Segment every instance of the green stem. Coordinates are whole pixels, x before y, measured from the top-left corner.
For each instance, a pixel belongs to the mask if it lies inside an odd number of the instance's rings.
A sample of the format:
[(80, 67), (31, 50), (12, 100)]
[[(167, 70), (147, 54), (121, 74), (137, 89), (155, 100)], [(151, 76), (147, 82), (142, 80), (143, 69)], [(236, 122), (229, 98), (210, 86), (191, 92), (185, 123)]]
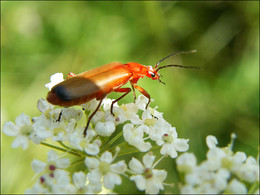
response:
[(82, 156), (86, 155), (85, 154), (85, 153), (79, 150), (74, 149), (66, 145), (61, 141), (58, 141), (59, 144), (68, 149), (68, 150), (78, 154)]
[(63, 148), (56, 146), (43, 142), (39, 143), (41, 144), (51, 148), (65, 152), (66, 152), (79, 157), (83, 157), (82, 156), (76, 153)]
[(69, 147), (70, 146), (65, 145), (62, 141), (58, 141), (59, 144), (65, 148), (67, 148), (67, 149), (76, 153), (77, 153), (77, 150), (74, 149)]
[[(123, 142), (119, 144), (111, 148), (110, 147), (110, 151), (112, 151), (116, 149), (116, 147), (119, 147), (121, 151), (125, 149), (123, 148), (125, 148), (129, 145), (128, 144), (127, 142)], [(101, 150), (104, 151), (104, 149)]]
[(80, 159), (76, 161), (71, 164), (71, 166), (73, 166), (79, 163), (85, 162), (84, 161), (84, 159)]
[[(101, 153), (106, 150), (117, 140), (123, 135), (123, 132), (122, 131), (120, 132), (105, 144), (101, 151)], [(119, 143), (118, 147), (120, 145)]]
[(255, 182), (250, 188), (248, 191), (248, 194), (254, 194), (259, 187), (259, 182)]
[[(124, 142), (120, 144), (117, 146), (121, 145), (120, 150), (121, 148), (121, 150), (118, 156), (123, 155), (134, 153), (136, 153), (141, 152), (136, 148), (135, 147), (133, 148), (123, 150), (125, 149), (122, 150), (122, 146), (126, 146), (127, 142)], [(156, 149), (160, 148), (160, 146), (156, 146), (158, 145), (154, 146), (150, 149), (151, 151)]]
[(122, 151), (117, 155), (120, 156), (128, 154), (136, 153), (141, 152), (137, 149), (133, 148), (128, 150)]

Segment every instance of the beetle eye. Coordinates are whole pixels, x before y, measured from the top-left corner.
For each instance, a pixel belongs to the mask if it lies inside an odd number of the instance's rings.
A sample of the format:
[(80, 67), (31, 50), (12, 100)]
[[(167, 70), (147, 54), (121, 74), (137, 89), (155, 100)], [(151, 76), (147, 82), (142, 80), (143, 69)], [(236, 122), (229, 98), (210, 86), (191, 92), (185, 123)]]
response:
[(151, 77), (155, 77), (155, 73), (151, 73), (151, 75), (150, 73)]

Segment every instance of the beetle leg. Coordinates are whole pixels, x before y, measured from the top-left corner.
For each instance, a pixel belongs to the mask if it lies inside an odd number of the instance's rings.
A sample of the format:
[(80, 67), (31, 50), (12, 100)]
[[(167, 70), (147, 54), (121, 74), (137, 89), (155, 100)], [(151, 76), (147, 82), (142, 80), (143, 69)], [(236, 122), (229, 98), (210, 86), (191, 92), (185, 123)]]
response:
[(141, 87), (134, 84), (133, 87), (134, 85), (134, 89), (135, 88), (146, 97), (149, 99), (148, 104), (147, 102), (146, 108), (147, 110), (149, 103), (150, 105), (150, 101), (151, 101), (149, 93), (146, 91)]
[(68, 74), (67, 79), (74, 77), (76, 74), (71, 72), (69, 73)]
[(131, 88), (120, 88), (113, 90), (116, 92), (124, 93), (125, 91), (125, 94), (124, 94), (120, 97), (112, 102), (111, 107), (111, 109), (110, 110), (112, 115), (115, 116), (113, 112), (113, 107), (114, 103), (115, 103), (127, 95), (131, 90)]
[(54, 122), (60, 122), (62, 114), (62, 109), (59, 114), (58, 119)]
[(89, 116), (88, 121), (83, 134), (84, 136), (85, 137), (86, 137), (87, 131), (89, 125), (91, 120), (98, 110), (101, 105), (102, 101), (104, 98), (102, 98), (99, 103), (97, 107), (93, 113)]
[(133, 90), (134, 100), (134, 104), (136, 100), (136, 95), (134, 85), (132, 82), (130, 82)]

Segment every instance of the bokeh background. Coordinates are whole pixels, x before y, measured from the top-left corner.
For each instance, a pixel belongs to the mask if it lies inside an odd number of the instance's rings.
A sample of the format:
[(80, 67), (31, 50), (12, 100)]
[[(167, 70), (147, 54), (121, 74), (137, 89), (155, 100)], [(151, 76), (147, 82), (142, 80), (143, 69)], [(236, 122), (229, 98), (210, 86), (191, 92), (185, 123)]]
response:
[[(147, 65), (153, 65), (162, 58), (175, 51), (197, 49), (198, 53), (176, 56), (166, 60), (162, 64), (178, 64), (203, 67), (203, 71), (187, 69), (170, 68), (161, 71), (165, 85), (147, 78), (140, 80), (138, 84), (148, 91), (154, 100), (150, 106), (158, 106), (158, 111), (163, 112), (166, 120), (176, 127), (180, 138), (190, 138), (190, 152), (194, 152), (200, 161), (204, 160), (207, 149), (204, 138), (209, 134), (217, 136), (219, 140), (219, 145), (224, 146), (230, 141), (231, 132), (236, 133), (238, 137), (235, 142), (234, 151), (243, 150), (249, 155), (256, 157), (259, 147), (259, 1), (230, 2), (220, 1), (215, 2), (157, 1), (123, 2), (119, 1), (103, 2), (82, 1), (74, 2), (65, 1), (55, 2), (15, 2), (1, 1), (1, 127), (5, 121), (12, 121), (23, 112), (28, 115), (33, 116), (41, 115), (36, 106), (38, 98), (46, 97), (48, 89), (44, 87), (53, 73), (61, 72), (65, 75), (69, 72), (79, 73), (114, 61), (125, 63), (132, 61)], [(11, 148), (12, 138), (1, 133), (1, 193), (21, 193), (34, 184), (33, 173), (30, 163), (33, 159), (46, 160), (46, 148), (42, 146), (31, 147), (25, 151)], [(166, 181), (169, 183), (178, 181), (174, 165), (175, 160), (169, 159), (159, 163), (158, 168), (168, 167), (170, 171)], [(119, 103), (125, 103), (133, 101), (133, 97), (131, 93)], [(112, 93), (108, 96), (115, 99), (119, 94)], [(176, 192), (176, 189), (167, 188), (165, 192)]]

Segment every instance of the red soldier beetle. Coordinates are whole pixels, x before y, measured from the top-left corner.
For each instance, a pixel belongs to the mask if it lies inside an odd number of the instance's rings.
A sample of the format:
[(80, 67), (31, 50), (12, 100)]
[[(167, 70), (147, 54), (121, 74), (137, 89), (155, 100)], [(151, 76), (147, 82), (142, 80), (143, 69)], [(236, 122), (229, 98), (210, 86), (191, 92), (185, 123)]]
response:
[[(124, 94), (112, 102), (110, 111), (114, 117), (113, 109), (113, 105), (118, 101), (127, 95), (131, 90), (131, 88), (120, 88), (129, 81), (131, 85), (134, 95), (134, 100), (136, 100), (135, 88), (146, 97), (148, 98), (148, 102), (145, 109), (147, 109), (151, 99), (149, 93), (141, 87), (137, 85), (138, 80), (146, 76), (153, 80), (157, 80), (162, 83), (166, 84), (159, 79), (161, 75), (157, 72), (163, 68), (174, 67), (202, 69), (198, 67), (193, 67), (178, 65), (167, 65), (159, 67), (159, 64), (166, 59), (177, 54), (192, 53), (196, 52), (196, 50), (192, 50), (190, 51), (181, 51), (173, 53), (167, 56), (156, 63), (155, 67), (142, 65), (142, 64), (131, 62), (124, 64), (117, 62), (110, 63), (76, 75), (69, 72), (68, 79), (55, 85), (47, 95), (47, 99), (51, 104), (66, 107), (83, 104), (95, 98), (100, 101), (98, 105), (91, 115), (89, 116), (87, 124), (83, 133), (85, 138), (87, 131), (88, 127), (92, 118), (98, 110), (102, 103), (102, 101), (106, 96), (108, 94), (113, 91), (115, 92), (124, 93)], [(60, 119), (61, 113), (59, 117)]]

